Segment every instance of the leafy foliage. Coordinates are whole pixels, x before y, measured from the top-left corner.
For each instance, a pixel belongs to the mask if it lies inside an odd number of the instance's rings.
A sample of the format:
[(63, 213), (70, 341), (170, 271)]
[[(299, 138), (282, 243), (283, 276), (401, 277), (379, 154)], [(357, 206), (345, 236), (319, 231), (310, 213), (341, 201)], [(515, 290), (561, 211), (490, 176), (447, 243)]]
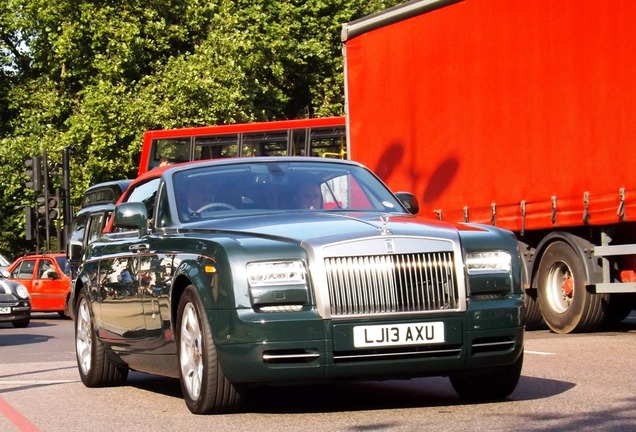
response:
[[(60, 162), (62, 149), (72, 146), (71, 175), (72, 203), (77, 204), (85, 187), (98, 182), (135, 176), (144, 130), (319, 116), (342, 115), (344, 100), (340, 32), (343, 23), (393, 5), (399, 1), (311, 0), (130, 0), (125, 2), (88, 0), (4, 0), (0, 6), (0, 196), (0, 251), (12, 256), (34, 246), (24, 239), (24, 213), (18, 206), (31, 205), (35, 197), (24, 186), (24, 159), (46, 151), (50, 160)], [(53, 177), (53, 186), (60, 186), (60, 178)]]

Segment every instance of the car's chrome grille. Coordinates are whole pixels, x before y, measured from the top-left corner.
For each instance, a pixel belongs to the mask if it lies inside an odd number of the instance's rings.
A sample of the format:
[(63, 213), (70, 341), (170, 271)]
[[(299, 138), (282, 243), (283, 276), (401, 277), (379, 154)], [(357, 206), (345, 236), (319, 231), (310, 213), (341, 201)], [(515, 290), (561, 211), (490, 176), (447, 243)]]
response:
[(325, 263), (332, 316), (360, 315), (390, 313), (400, 313), (456, 309), (459, 304), (459, 292), (456, 280), (454, 257), (452, 252), (392, 254), (387, 255), (325, 258)]

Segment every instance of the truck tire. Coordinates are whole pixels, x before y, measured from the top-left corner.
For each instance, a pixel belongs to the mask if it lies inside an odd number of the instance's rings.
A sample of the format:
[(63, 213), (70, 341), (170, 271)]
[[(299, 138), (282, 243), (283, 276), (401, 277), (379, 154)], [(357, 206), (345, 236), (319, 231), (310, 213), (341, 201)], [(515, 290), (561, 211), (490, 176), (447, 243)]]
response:
[(535, 330), (541, 328), (542, 320), (542, 316), (541, 312), (536, 296), (529, 295), (528, 293), (524, 293), (525, 316), (526, 329), (531, 330)]
[(520, 378), (523, 362), (523, 351), (514, 363), (509, 365), (490, 368), (482, 371), (467, 372), (462, 374), (449, 376), (451, 383), (455, 391), (462, 397), (469, 400), (492, 400), (503, 399), (512, 393), (515, 389)]
[(586, 288), (586, 276), (584, 264), (572, 246), (563, 241), (555, 241), (546, 248), (541, 258), (537, 274), (538, 301), (544, 320), (551, 330), (557, 333), (586, 332), (595, 330), (601, 325), (605, 317), (604, 303), (606, 303), (608, 295), (604, 294), (592, 294)]
[(190, 285), (185, 290), (180, 300), (177, 315), (177, 340), (181, 389), (188, 409), (195, 414), (206, 414), (235, 412), (240, 408), (242, 397), (237, 387), (228, 380), (221, 369), (207, 316), (194, 286)]
[(531, 281), (531, 266), (530, 261), (535, 253), (535, 249), (523, 242), (519, 241), (518, 244), (521, 257), (521, 282), (524, 292), (525, 322), (526, 329), (531, 330), (540, 329), (542, 322), (542, 317), (539, 305), (537, 299), (536, 280)]

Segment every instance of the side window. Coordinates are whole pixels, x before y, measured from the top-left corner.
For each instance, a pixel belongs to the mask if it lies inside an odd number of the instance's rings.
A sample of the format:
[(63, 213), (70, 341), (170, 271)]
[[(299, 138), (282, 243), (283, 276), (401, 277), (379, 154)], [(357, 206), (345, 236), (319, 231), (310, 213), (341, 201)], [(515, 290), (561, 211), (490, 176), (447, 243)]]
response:
[(83, 241), (86, 226), (87, 222), (87, 214), (86, 213), (80, 214), (74, 217), (72, 222), (69, 243), (73, 244), (74, 243), (82, 243)]
[(48, 259), (41, 259), (38, 264), (38, 279), (44, 279), (48, 278), (51, 272), (55, 272), (55, 268), (52, 261)]
[(33, 275), (34, 270), (36, 261), (35, 259), (26, 259), (28, 260), (23, 260), (16, 270), (12, 273), (12, 277), (18, 279), (31, 279)]
[(160, 180), (160, 178), (154, 178), (147, 182), (136, 186), (128, 196), (125, 201), (128, 202), (141, 202), (146, 205), (149, 222), (152, 218), (155, 205), (157, 190)]
[(88, 223), (88, 231), (86, 239), (86, 244), (89, 244), (100, 236), (104, 226), (105, 214), (103, 213), (95, 213), (90, 216)]

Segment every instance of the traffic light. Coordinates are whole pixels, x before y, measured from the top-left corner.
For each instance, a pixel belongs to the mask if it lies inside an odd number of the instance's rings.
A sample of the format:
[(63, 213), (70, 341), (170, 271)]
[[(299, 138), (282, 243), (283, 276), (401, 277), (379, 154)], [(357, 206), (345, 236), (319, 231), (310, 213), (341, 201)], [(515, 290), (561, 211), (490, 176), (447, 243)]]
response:
[(31, 189), (35, 191), (40, 191), (42, 188), (42, 182), (41, 161), (40, 157), (35, 157), (35, 156), (25, 160), (26, 172), (27, 179), (26, 186)]
[(48, 220), (51, 221), (58, 219), (59, 215), (58, 200), (57, 196), (49, 196), (47, 204)]
[(36, 215), (37, 219), (45, 220), (47, 215), (47, 211), (48, 211), (46, 199), (44, 196), (39, 196), (36, 200)]
[(35, 216), (33, 210), (31, 206), (24, 207), (25, 211), (25, 237), (28, 241), (36, 239), (37, 235), (36, 226)]

